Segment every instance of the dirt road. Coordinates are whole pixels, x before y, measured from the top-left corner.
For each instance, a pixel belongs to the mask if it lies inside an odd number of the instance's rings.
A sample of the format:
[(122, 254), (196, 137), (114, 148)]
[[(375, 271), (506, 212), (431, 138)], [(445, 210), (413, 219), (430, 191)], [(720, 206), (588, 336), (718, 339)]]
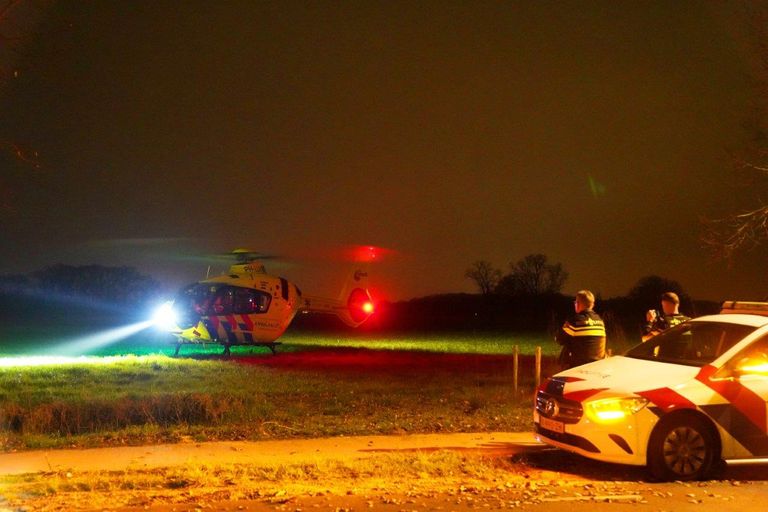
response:
[[(668, 511), (683, 512), (715, 507), (721, 510), (762, 511), (768, 495), (768, 466), (728, 468), (724, 480), (692, 483), (648, 483), (641, 468), (602, 464), (538, 445), (530, 433), (479, 433), (359, 437), (256, 442), (187, 443), (154, 446), (42, 451), (0, 454), (0, 512), (50, 510), (172, 511), (235, 510), (380, 510), (396, 512), (418, 510), (493, 510), (511, 508), (542, 511), (573, 512), (600, 510)], [(221, 469), (257, 466), (267, 468), (311, 468), (309, 473), (328, 463), (343, 468), (331, 478), (282, 478), (278, 484), (243, 477), (240, 469)], [(446, 471), (437, 478), (428, 470), (401, 476), (382, 467), (412, 455), (414, 464), (423, 462), (419, 457), (444, 453), (457, 454), (456, 471)], [(480, 470), (470, 464), (472, 460), (496, 461), (498, 466)], [(167, 484), (141, 487), (143, 482), (154, 476)], [(189, 473), (225, 476), (221, 477), (190, 478)]]
[(243, 441), (171, 444), (133, 447), (118, 447), (71, 450), (47, 450), (0, 454), (0, 475), (15, 475), (29, 473), (67, 471), (91, 472), (96, 471), (126, 471), (167, 467), (191, 463), (206, 464), (246, 464), (257, 460), (261, 464), (295, 464), (315, 462), (319, 459), (351, 460), (371, 457), (380, 453), (419, 451), (429, 452), (444, 449), (472, 452), (497, 457), (513, 456), (518, 453), (543, 449), (530, 433), (461, 433), (457, 434), (434, 434), (399, 436), (371, 436), (248, 442)]

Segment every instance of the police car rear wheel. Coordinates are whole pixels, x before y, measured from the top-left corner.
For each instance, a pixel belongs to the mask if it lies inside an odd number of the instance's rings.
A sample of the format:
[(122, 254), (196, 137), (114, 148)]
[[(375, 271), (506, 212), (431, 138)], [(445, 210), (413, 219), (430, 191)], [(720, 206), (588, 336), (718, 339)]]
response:
[(651, 436), (648, 449), (648, 467), (653, 477), (664, 480), (694, 480), (704, 478), (710, 471), (715, 460), (715, 442), (711, 430), (705, 422), (698, 418), (685, 415), (681, 415), (660, 424)]

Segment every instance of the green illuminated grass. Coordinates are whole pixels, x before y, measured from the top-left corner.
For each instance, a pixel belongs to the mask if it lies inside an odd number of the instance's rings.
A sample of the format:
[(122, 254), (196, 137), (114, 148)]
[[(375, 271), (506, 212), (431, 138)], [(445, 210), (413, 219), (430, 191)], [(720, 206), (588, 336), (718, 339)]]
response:
[(133, 444), (176, 441), (183, 438), (204, 439), (254, 439), (427, 432), (509, 431), (530, 429), (530, 406), (534, 380), (531, 358), (522, 362), (518, 393), (514, 394), (511, 356), (446, 354), (430, 352), (379, 351), (344, 348), (308, 348), (294, 353), (236, 355), (227, 361), (211, 355), (176, 358), (165, 356), (128, 356), (106, 364), (71, 363), (62, 365), (0, 368), (0, 444), (6, 449), (70, 445)]
[(366, 348), (376, 350), (399, 350), (422, 351), (445, 353), (505, 355), (512, 354), (514, 346), (518, 346), (519, 354), (534, 354), (536, 346), (540, 346), (544, 355), (556, 355), (560, 348), (550, 339), (542, 335), (518, 334), (473, 334), (427, 335), (371, 336), (344, 337), (296, 335), (288, 333), (280, 340), (288, 347), (339, 347)]
[[(559, 348), (547, 336), (470, 334), (381, 336), (361, 333), (354, 335), (318, 335), (289, 331), (281, 340), (276, 356), (263, 347), (233, 347), (231, 360), (223, 360), (221, 345), (183, 346), (179, 358), (170, 357), (175, 348), (169, 337), (149, 331), (78, 354), (96, 357), (97, 363), (74, 362), (45, 366), (6, 366), (21, 356), (63, 354), (71, 342), (98, 330), (32, 325), (0, 328), (0, 449), (79, 445), (169, 442), (182, 439), (253, 439), (427, 432), (531, 429), (530, 401), (534, 384), (532, 353), (541, 345), (546, 361), (552, 361)], [(512, 354), (516, 345), (521, 355), (519, 389), (513, 393)], [(104, 356), (119, 356), (106, 365)]]
[[(545, 355), (556, 355), (560, 349), (547, 335), (523, 334), (462, 333), (433, 335), (425, 334), (412, 334), (390, 335), (347, 333), (336, 335), (297, 332), (289, 330), (280, 340), (279, 352), (293, 352), (319, 347), (336, 348), (343, 347), (379, 350), (401, 350), (467, 354), (511, 354), (516, 344), (521, 354), (533, 354), (537, 346), (541, 346)], [(23, 355), (47, 355), (69, 353), (71, 347), (79, 339), (99, 332), (97, 328), (70, 327), (53, 327), (46, 325), (26, 325), (0, 329), (0, 357), (9, 357)], [(76, 354), (102, 356), (125, 355), (172, 355), (175, 349), (172, 338), (167, 335), (147, 330), (136, 335), (92, 349), (79, 352)], [(217, 344), (203, 345), (186, 345), (182, 347), (182, 356), (220, 354), (223, 348)], [(267, 352), (265, 347), (235, 347), (233, 352), (243, 354)]]

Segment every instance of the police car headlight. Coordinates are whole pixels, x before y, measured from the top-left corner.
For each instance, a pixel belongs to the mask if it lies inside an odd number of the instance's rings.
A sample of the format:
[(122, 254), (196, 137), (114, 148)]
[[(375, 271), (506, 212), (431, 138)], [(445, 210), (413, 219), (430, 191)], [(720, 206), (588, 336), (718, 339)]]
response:
[(173, 331), (179, 329), (178, 324), (178, 317), (176, 311), (174, 310), (172, 302), (166, 302), (157, 308), (154, 313), (152, 319), (153, 323), (159, 328), (163, 330)]
[(614, 423), (622, 421), (643, 409), (648, 403), (647, 399), (640, 397), (628, 397), (624, 398), (614, 398), (602, 399), (586, 402), (584, 405), (585, 413), (590, 420), (596, 423)]

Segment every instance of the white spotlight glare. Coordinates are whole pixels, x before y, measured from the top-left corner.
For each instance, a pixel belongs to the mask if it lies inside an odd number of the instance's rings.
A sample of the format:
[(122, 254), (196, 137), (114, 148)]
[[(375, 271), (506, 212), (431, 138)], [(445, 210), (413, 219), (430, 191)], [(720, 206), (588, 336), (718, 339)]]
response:
[(170, 331), (178, 330), (178, 322), (177, 315), (173, 307), (173, 303), (169, 300), (157, 308), (152, 318), (152, 322), (160, 329)]

